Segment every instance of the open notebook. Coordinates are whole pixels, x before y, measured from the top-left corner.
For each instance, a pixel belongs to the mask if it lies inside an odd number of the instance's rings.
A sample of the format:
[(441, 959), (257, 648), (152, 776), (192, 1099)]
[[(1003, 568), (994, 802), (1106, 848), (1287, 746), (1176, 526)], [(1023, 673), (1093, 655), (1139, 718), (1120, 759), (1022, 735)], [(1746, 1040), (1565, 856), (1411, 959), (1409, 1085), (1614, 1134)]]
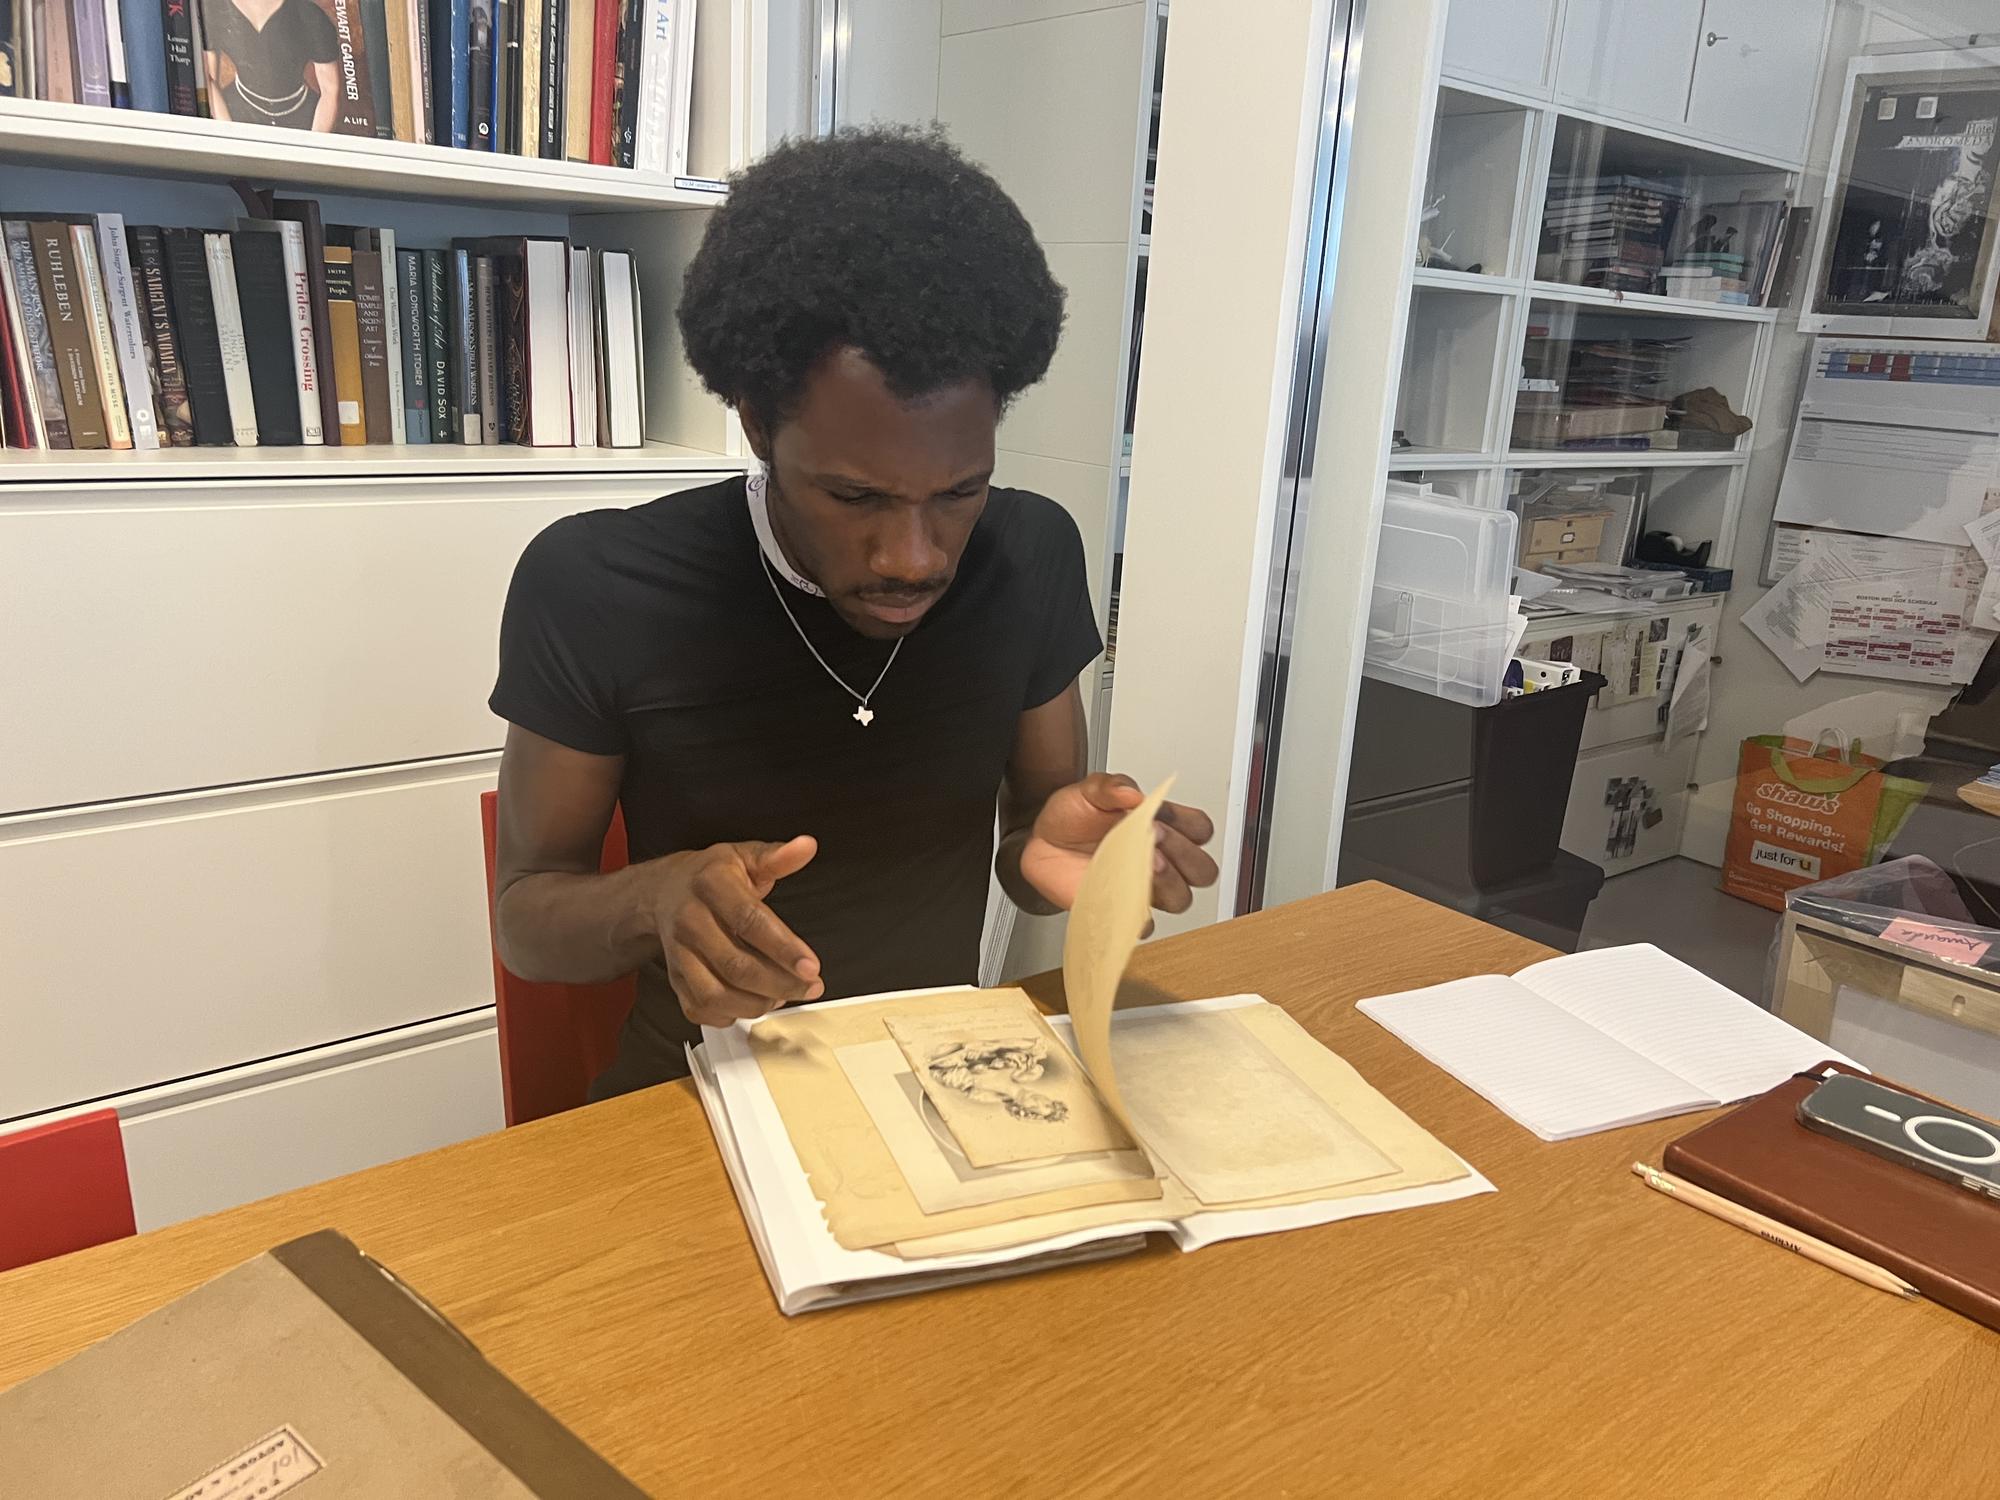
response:
[(1740, 1100), (1772, 1089), (1794, 1073), (1829, 1060), (1851, 1061), (1652, 945), (1640, 944), (1568, 955), (1531, 965), (1512, 977), (1480, 976), (1363, 1001), (1356, 1008), (1545, 1140), (1561, 1140)]

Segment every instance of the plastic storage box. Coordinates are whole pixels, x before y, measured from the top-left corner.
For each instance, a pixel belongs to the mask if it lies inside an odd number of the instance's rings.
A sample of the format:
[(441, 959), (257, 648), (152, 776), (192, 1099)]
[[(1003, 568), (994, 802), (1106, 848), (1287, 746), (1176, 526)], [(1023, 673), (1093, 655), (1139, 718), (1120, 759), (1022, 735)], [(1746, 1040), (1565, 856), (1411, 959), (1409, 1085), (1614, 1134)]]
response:
[(1509, 601), (1518, 522), (1513, 512), (1391, 494), (1386, 496), (1369, 618), (1364, 671), (1369, 677), (1455, 702), (1481, 707), (1501, 701), (1501, 677), (1509, 659)]

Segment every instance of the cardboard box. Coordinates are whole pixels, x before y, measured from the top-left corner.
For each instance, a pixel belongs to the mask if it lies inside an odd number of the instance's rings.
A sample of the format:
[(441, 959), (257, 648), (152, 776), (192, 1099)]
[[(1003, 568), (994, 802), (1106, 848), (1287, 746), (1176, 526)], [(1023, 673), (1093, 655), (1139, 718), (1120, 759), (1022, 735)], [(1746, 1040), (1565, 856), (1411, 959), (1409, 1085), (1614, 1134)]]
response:
[(1610, 512), (1597, 511), (1540, 517), (1525, 517), (1526, 539), (1524, 551), (1531, 554), (1542, 554), (1559, 551), (1584, 550), (1594, 556), (1601, 543)]
[(1571, 547), (1548, 551), (1527, 553), (1520, 560), (1520, 565), (1525, 568), (1538, 571), (1546, 564), (1570, 564), (1597, 561), (1597, 551), (1595, 547)]
[(301, 1500), (449, 1495), (464, 1500), (632, 1500), (643, 1493), (496, 1370), (452, 1324), (337, 1231), (326, 1230), (286, 1243), (203, 1286), (46, 1372), (0, 1394), (0, 1495), (52, 1500), (141, 1497), (145, 1500), (274, 1500), (302, 1488)]

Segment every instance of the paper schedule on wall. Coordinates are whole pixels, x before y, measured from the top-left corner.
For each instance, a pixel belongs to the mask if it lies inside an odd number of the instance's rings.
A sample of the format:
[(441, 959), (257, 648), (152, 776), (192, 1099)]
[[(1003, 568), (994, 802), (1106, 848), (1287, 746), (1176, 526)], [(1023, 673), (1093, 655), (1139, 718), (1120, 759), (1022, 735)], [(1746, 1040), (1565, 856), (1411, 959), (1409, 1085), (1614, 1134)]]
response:
[(1777, 555), (1786, 566), (1778, 583), (1744, 613), (1743, 622), (1802, 683), (1818, 671), (1943, 684), (1970, 682), (1993, 639), (1997, 619), (1991, 613), (1988, 570), (1969, 546), (1785, 528)]
[(1777, 522), (1964, 546), (1967, 525), (1979, 516), (2000, 465), (2000, 344), (1926, 343), (1822, 337), (1815, 340), (1776, 510)]

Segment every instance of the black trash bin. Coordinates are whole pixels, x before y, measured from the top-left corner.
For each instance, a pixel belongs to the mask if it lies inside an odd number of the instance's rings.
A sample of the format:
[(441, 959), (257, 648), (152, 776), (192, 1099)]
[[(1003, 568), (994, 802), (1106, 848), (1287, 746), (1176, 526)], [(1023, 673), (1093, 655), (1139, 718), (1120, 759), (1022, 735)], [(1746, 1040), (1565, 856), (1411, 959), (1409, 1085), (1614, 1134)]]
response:
[(1462, 869), (1462, 880), (1479, 890), (1508, 884), (1546, 871), (1556, 860), (1585, 714), (1605, 678), (1586, 672), (1580, 682), (1477, 708), (1364, 678), (1358, 711), (1359, 731), (1350, 768), (1349, 815), (1342, 848), (1378, 867), (1407, 863), (1434, 881)]

